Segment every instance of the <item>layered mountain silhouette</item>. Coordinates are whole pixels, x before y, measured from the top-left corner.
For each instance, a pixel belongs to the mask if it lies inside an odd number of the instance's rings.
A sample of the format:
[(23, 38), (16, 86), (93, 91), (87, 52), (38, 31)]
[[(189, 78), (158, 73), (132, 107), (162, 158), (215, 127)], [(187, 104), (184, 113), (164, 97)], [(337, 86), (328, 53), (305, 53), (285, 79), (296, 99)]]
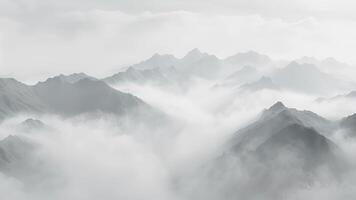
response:
[[(183, 77), (198, 77), (211, 80), (218, 80), (217, 86), (228, 86), (237, 87), (257, 80), (263, 76), (267, 76), (271, 78), (273, 82), (281, 88), (309, 94), (328, 95), (332, 95), (339, 91), (346, 91), (356, 85), (353, 83), (342, 79), (342, 76), (334, 76), (333, 70), (322, 70), (322, 66), (333, 69), (341, 65), (344, 67), (347, 65), (330, 58), (320, 61), (316, 59), (306, 57), (290, 63), (284, 67), (280, 68), (274, 66), (280, 66), (279, 62), (273, 60), (267, 56), (253, 51), (238, 54), (222, 59), (210, 54), (201, 52), (199, 49), (193, 49), (180, 59), (172, 55), (164, 55), (156, 54), (144, 61), (137, 64), (133, 65), (126, 71), (104, 79), (104, 81), (110, 84), (124, 82), (158, 82), (164, 84), (177, 81), (182, 83), (186, 81)], [(174, 69), (170, 70), (169, 76), (161, 70)], [(175, 73), (180, 79), (173, 78)]]
[(132, 65), (131, 67), (142, 70), (160, 68), (158, 69), (163, 69), (173, 67), (178, 71), (186, 75), (192, 75), (204, 78), (210, 79), (214, 79), (219, 78), (230, 75), (231, 73), (241, 69), (245, 66), (257, 67), (259, 68), (269, 66), (272, 64), (272, 60), (268, 56), (259, 54), (252, 51), (244, 53), (240, 53), (225, 59), (220, 59), (214, 55), (209, 54), (201, 52), (199, 49), (194, 49), (190, 51), (182, 58), (177, 58), (172, 55), (165, 55), (155, 54), (150, 58), (144, 61), (137, 64)]
[(121, 72), (120, 72), (112, 76), (103, 79), (103, 81), (109, 84), (122, 84), (127, 83), (146, 84), (150, 83), (159, 84), (167, 84), (170, 82), (161, 72), (159, 68), (147, 69), (140, 70), (132, 67), (131, 67), (126, 70), (127, 71)]
[(97, 79), (84, 73), (72, 73), (74, 74), (66, 75), (61, 74), (57, 77), (59, 78), (63, 81), (65, 82), (74, 83), (75, 83), (83, 79), (89, 79), (94, 81), (97, 80)]
[(132, 65), (133, 68), (142, 69), (148, 69), (161, 68), (165, 68), (169, 67), (176, 66), (179, 61), (175, 56), (167, 54), (165, 55), (155, 54), (150, 58), (137, 64)]
[(245, 84), (240, 87), (241, 90), (243, 91), (254, 92), (266, 89), (273, 90), (278, 90), (280, 89), (279, 86), (276, 85), (271, 78), (263, 76), (263, 77), (258, 80), (254, 82)]
[(291, 62), (290, 64), (283, 68), (277, 70), (273, 72), (272, 78), (277, 84), (284, 88), (300, 92), (314, 94), (333, 94), (338, 91), (347, 89), (352, 87), (352, 83), (339, 79), (338, 79), (331, 75), (320, 71), (315, 65), (311, 64), (300, 64), (296, 62)]
[(4, 119), (5, 117), (21, 113), (45, 113), (58, 114), (64, 116), (71, 116), (93, 112), (100, 112), (111, 113), (117, 115), (122, 115), (137, 112), (141, 110), (145, 113), (153, 112), (154, 109), (138, 98), (130, 94), (121, 92), (110, 87), (103, 82), (89, 78), (76, 79), (75, 82), (73, 78), (68, 81), (68, 77), (58, 76), (56, 77), (50, 78), (33, 86), (29, 86), (12, 79), (0, 79), (0, 119)]
[(250, 66), (244, 66), (243, 68), (236, 71), (231, 74), (221, 81), (222, 82), (217, 85), (222, 86), (237, 87), (243, 84), (249, 83), (257, 80), (262, 77), (261, 76), (260, 72), (255, 68)]
[(312, 64), (318, 67), (318, 69), (325, 73), (327, 73), (332, 74), (341, 78), (345, 77), (352, 78), (352, 74), (355, 73), (354, 66), (352, 66), (346, 63), (342, 62), (339, 61), (334, 58), (330, 57), (320, 60), (313, 57), (306, 57), (306, 56), (296, 60), (297, 63), (302, 64)]
[(272, 64), (273, 61), (266, 55), (260, 54), (256, 52), (252, 51), (247, 51), (249, 52), (239, 53), (238, 53), (232, 56), (228, 57), (224, 60), (224, 62), (230, 64), (228, 65), (241, 66), (249, 66), (262, 67), (266, 67)]
[(330, 102), (338, 100), (348, 99), (352, 100), (352, 99), (356, 98), (356, 91), (352, 91), (346, 94), (338, 95), (328, 98), (325, 98), (321, 97), (315, 100), (318, 102)]

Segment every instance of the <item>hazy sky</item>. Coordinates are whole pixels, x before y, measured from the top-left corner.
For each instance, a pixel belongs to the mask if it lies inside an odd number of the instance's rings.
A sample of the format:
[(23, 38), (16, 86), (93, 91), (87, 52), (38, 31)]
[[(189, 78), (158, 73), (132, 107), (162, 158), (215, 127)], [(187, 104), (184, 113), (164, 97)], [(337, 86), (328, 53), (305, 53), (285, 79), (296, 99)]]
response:
[(115, 72), (119, 67), (145, 59), (155, 53), (169, 53), (181, 56), (189, 50), (196, 47), (213, 54), (223, 57), (242, 51), (255, 50), (269, 55), (277, 59), (283, 58), (290, 59), (304, 55), (315, 56), (321, 58), (331, 56), (346, 62), (356, 63), (356, 42), (354, 38), (356, 34), (356, 1), (346, 0), (237, 0), (131, 0), (0, 0), (0, 76), (13, 76), (23, 80), (33, 79), (50, 75), (83, 71), (92, 75), (101, 76)]

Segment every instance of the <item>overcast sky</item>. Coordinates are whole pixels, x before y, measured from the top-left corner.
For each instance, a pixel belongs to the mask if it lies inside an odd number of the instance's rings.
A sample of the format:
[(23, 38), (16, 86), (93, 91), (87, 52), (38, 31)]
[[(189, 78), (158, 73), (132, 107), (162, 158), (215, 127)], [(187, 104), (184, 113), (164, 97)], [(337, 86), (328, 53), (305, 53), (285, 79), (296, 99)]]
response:
[(182, 56), (191, 49), (196, 47), (204, 51), (223, 57), (242, 51), (253, 50), (267, 54), (276, 59), (293, 59), (304, 55), (313, 56), (321, 58), (331, 56), (350, 63), (356, 63), (355, 51), (356, 53), (356, 2), (348, 0), (193, 0), (56, 0), (0, 0), (0, 76), (12, 76), (22, 80), (28, 80), (60, 73), (69, 73), (83, 71), (99, 77), (115, 72), (122, 66), (137, 62), (150, 56), (155, 53), (168, 53)]

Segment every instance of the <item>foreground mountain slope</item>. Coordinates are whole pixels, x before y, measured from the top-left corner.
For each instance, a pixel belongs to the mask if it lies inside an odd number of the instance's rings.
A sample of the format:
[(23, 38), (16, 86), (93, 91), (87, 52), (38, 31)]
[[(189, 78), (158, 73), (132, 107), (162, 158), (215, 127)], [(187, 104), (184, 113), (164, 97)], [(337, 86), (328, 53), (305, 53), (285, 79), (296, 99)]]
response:
[(245, 128), (238, 131), (228, 141), (223, 147), (223, 153), (204, 166), (199, 172), (195, 172), (199, 178), (204, 180), (202, 185), (190, 185), (193, 191), (198, 191), (204, 188), (210, 188), (201, 193), (196, 192), (194, 198), (201, 199), (215, 199), (215, 197), (226, 199), (245, 199), (249, 200), (262, 199), (274, 200), (279, 199), (283, 199), (288, 194), (293, 194), (293, 190), (307, 188), (316, 183), (320, 183), (327, 177), (338, 180), (347, 169), (347, 165), (344, 159), (343, 154), (337, 145), (318, 131), (328, 126), (329, 122), (321, 117), (309, 111), (300, 111), (285, 107), (280, 101), (268, 109), (266, 109), (258, 120)]
[(302, 126), (312, 128), (325, 135), (327, 135), (335, 128), (333, 123), (325, 118), (321, 117), (314, 113), (309, 111), (300, 111), (296, 109), (290, 108), (285, 107), (283, 103), (278, 102), (272, 106), (264, 111), (261, 116), (258, 120), (247, 127), (238, 131), (232, 139), (231, 141), (234, 145), (234, 149), (246, 149), (254, 150), (261, 144), (274, 134), (287, 127), (294, 124), (298, 124)]
[(320, 71), (315, 65), (309, 64), (298, 64), (297, 62), (293, 62), (285, 67), (277, 70), (273, 73), (272, 78), (277, 84), (286, 89), (294, 90), (294, 91), (312, 94), (333, 94), (338, 91), (347, 89), (352, 86), (352, 84), (342, 80), (338, 79), (331, 75)]

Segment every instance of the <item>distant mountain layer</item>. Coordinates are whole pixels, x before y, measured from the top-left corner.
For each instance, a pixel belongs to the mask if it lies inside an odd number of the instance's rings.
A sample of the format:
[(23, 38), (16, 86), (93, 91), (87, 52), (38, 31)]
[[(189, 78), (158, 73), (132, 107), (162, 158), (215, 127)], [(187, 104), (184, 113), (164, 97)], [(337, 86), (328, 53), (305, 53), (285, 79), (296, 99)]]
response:
[(71, 116), (91, 112), (104, 112), (119, 115), (127, 114), (131, 112), (135, 112), (140, 110), (153, 111), (151, 107), (135, 96), (115, 90), (103, 82), (90, 78), (83, 78), (74, 80), (72, 76), (68, 77), (58, 76), (39, 83), (33, 86), (29, 86), (21, 83), (13, 79), (0, 79), (0, 119), (4, 119), (5, 117), (20, 113), (48, 113), (59, 114), (65, 116)]
[[(212, 54), (204, 53), (197, 49), (193, 49), (180, 59), (172, 55), (165, 55), (155, 54), (150, 58), (130, 67), (125, 72), (120, 72), (103, 80), (109, 84), (132, 83), (144, 84), (148, 83), (152, 83), (160, 85), (181, 84), (192, 78), (200, 78), (217, 81), (216, 86), (231, 87), (239, 87), (244, 84), (248, 84), (256, 81), (264, 76), (270, 78), (274, 85), (281, 89), (290, 90), (309, 94), (326, 95), (333, 95), (340, 91), (348, 91), (356, 86), (356, 84), (340, 75), (333, 72), (338, 66), (349, 69), (346, 65), (331, 58), (321, 61), (311, 58), (304, 58), (290, 63), (274, 61), (266, 55), (251, 51), (241, 53), (222, 59)], [(333, 70), (324, 70), (328, 68)]]
[(242, 68), (247, 65), (254, 67), (263, 67), (271, 65), (272, 61), (268, 56), (259, 54), (252, 51), (244, 53), (240, 53), (225, 59), (220, 59), (214, 55), (203, 53), (199, 49), (194, 49), (189, 52), (182, 58), (177, 58), (172, 55), (163, 55), (155, 54), (150, 58), (144, 61), (134, 65), (132, 67), (140, 70), (153, 69), (157, 68), (162, 69), (166, 68), (173, 67), (178, 71), (187, 75), (192, 75), (199, 76), (204, 78), (213, 79), (220, 77), (225, 76), (233, 72)]
[(232, 65), (242, 66), (246, 66), (246, 65), (250, 66), (265, 67), (265, 66), (270, 64), (273, 62), (268, 56), (264, 55), (258, 53), (253, 51), (248, 51), (250, 52), (240, 53), (236, 54), (225, 59), (224, 61)]
[(323, 102), (328, 101), (326, 102), (330, 101), (328, 102), (332, 101), (346, 99), (351, 99), (356, 98), (356, 91), (352, 91), (346, 94), (338, 95), (337, 95), (333, 97), (329, 98), (319, 98), (315, 100), (318, 102)]
[(337, 79), (331, 75), (325, 73), (320, 71), (315, 65), (309, 64), (300, 64), (293, 62), (283, 68), (278, 70), (273, 73), (272, 78), (276, 83), (282, 87), (300, 92), (308, 93), (321, 94), (331, 94), (340, 90), (345, 89), (351, 86), (348, 82), (341, 80)]
[(243, 84), (249, 83), (257, 80), (262, 77), (261, 76), (260, 72), (255, 68), (247, 65), (240, 69), (234, 72), (222, 80), (218, 85), (220, 86), (224, 86), (237, 87)]
[(117, 73), (112, 76), (103, 79), (103, 81), (109, 84), (123, 84), (127, 83), (144, 84), (165, 85), (169, 84), (175, 80), (169, 80), (170, 76), (162, 72), (163, 70), (159, 68), (148, 69), (144, 69), (142, 70), (131, 67), (126, 70), (127, 71)]
[(278, 90), (280, 89), (279, 86), (276, 85), (271, 78), (267, 77), (263, 77), (258, 80), (254, 82), (245, 84), (240, 87), (241, 90), (244, 91), (248, 91), (253, 92), (266, 89), (273, 90)]

